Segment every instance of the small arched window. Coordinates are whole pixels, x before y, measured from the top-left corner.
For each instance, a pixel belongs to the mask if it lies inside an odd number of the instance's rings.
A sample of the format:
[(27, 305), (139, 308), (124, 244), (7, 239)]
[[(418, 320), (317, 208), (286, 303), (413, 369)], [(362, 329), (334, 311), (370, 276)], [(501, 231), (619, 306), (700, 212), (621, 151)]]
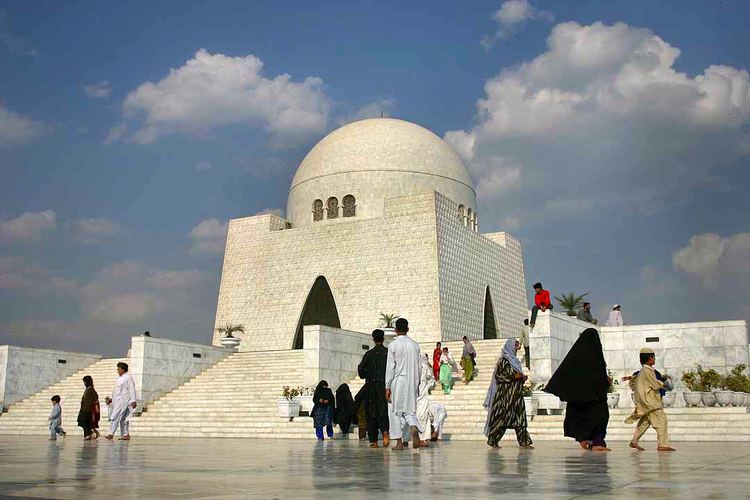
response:
[(478, 213), (476, 212), (474, 213), (473, 230), (476, 232), (478, 232)]
[(470, 208), (468, 208), (467, 213), (468, 224), (467, 224), (469, 228), (471, 228), (473, 224), (473, 210)]
[(458, 210), (459, 220), (465, 225), (466, 225), (465, 214), (465, 207), (463, 204), (459, 205)]
[(338, 217), (338, 200), (336, 197), (332, 197), (327, 200), (327, 219), (334, 219)]
[(347, 195), (342, 199), (343, 207), (343, 217), (354, 217), (356, 214), (356, 198), (352, 195)]
[(322, 200), (318, 199), (313, 202), (313, 221), (319, 221), (323, 220), (323, 204)]

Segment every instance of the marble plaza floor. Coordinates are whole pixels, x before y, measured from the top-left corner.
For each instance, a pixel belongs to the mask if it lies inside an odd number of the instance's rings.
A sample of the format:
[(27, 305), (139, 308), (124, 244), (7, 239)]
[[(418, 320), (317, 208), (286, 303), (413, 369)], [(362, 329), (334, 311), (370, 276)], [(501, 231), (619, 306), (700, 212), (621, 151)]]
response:
[(750, 498), (750, 445), (741, 443), (678, 443), (678, 453), (660, 455), (651, 450), (640, 453), (628, 450), (624, 443), (611, 443), (615, 451), (603, 455), (579, 450), (570, 442), (539, 442), (537, 450), (521, 450), (509, 442), (496, 452), (478, 442), (446, 442), (428, 450), (396, 452), (387, 449), (373, 450), (355, 440), (341, 441), (194, 439), (138, 439), (128, 442), (84, 442), (72, 434), (53, 443), (41, 437), (0, 436), (0, 498), (62, 498), (66, 499), (111, 498), (125, 499), (162, 498), (277, 499), (326, 498), (340, 500), (354, 498), (529, 498), (546, 499), (579, 498), (655, 499)]

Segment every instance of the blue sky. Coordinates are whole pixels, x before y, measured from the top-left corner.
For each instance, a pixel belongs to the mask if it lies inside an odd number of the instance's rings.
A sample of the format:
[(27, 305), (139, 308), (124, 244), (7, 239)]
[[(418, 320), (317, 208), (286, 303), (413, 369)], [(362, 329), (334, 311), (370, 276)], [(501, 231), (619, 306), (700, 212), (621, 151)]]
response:
[(480, 198), (480, 230), (506, 230), (523, 239), (528, 283), (541, 280), (554, 292), (590, 292), (596, 315), (603, 317), (612, 302), (622, 303), (626, 323), (652, 323), (750, 317), (750, 232), (748, 216), (750, 93), (748, 89), (750, 4), (742, 1), (599, 1), (553, 2), (515, 0), (460, 2), (209, 2), (0, 2), (0, 280), (0, 343), (122, 354), (130, 336), (146, 329), (163, 336), (206, 342), (210, 338), (220, 271), (223, 226), (229, 218), (285, 208), (287, 190), (296, 166), (316, 141), (346, 121), (383, 113), (427, 126), (454, 146), (472, 171)]

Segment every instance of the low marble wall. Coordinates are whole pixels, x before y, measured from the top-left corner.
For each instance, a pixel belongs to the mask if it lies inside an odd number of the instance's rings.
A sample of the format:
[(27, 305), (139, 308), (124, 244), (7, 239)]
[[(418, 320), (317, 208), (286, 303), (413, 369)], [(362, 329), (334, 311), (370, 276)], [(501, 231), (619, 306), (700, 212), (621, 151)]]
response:
[(536, 324), (529, 334), (529, 342), (532, 378), (537, 383), (546, 383), (565, 357), (581, 332), (592, 325), (569, 316), (549, 311), (538, 313)]
[(357, 376), (357, 368), (365, 352), (374, 346), (371, 335), (363, 333), (351, 331), (325, 326), (314, 325), (304, 327), (304, 346), (303, 351), (304, 361), (303, 382), (305, 386), (314, 386), (322, 379), (326, 380), (334, 391), (337, 386), (350, 380)]
[[(672, 376), (678, 393), (682, 387), (681, 375), (699, 364), (706, 368), (713, 368), (723, 375), (738, 364), (750, 365), (747, 324), (744, 320), (646, 325), (629, 325), (618, 327), (598, 326), (608, 368), (616, 378), (631, 374), (640, 369), (639, 352), (642, 347), (652, 347), (656, 354), (656, 369)], [(539, 315), (536, 326), (530, 333), (531, 365), (532, 377), (537, 383), (546, 383), (557, 368), (581, 332), (592, 325), (562, 314), (546, 312)], [(620, 407), (632, 407), (629, 388), (623, 383), (620, 387)], [(684, 405), (682, 398), (678, 396), (676, 406)]]
[(129, 372), (135, 379), (141, 409), (167, 392), (171, 391), (231, 354), (233, 350), (220, 347), (161, 338), (137, 336), (132, 338), (130, 354)]
[(100, 355), (94, 354), (31, 348), (4, 345), (0, 347), (0, 408), (9, 406), (71, 375), (101, 359)]

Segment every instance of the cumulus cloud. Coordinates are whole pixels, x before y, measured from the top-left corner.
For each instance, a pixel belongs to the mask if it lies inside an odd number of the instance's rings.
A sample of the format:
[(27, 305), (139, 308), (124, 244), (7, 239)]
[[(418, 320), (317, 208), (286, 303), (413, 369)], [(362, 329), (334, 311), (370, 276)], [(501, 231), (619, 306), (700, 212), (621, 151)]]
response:
[(226, 239), (227, 228), (228, 224), (220, 222), (218, 219), (213, 218), (202, 221), (191, 229), (188, 236), (192, 243), (191, 252), (195, 254), (214, 255), (219, 255), (223, 253)]
[(703, 233), (691, 237), (688, 244), (673, 254), (673, 265), (676, 270), (685, 273), (698, 280), (705, 285), (714, 286), (721, 284), (728, 284), (736, 289), (740, 284), (745, 283), (750, 279), (750, 233), (739, 233), (731, 236), (725, 237), (712, 233)]
[(198, 285), (208, 279), (208, 274), (202, 271), (197, 270), (175, 271), (166, 271), (156, 270), (147, 278), (147, 283), (156, 288), (167, 288), (176, 289), (187, 288)]
[(109, 81), (104, 80), (91, 84), (83, 86), (84, 91), (86, 96), (91, 98), (100, 99), (109, 97), (112, 91), (112, 89)]
[(6, 50), (13, 54), (27, 56), (35, 56), (39, 55), (39, 51), (29, 47), (29, 44), (22, 38), (12, 33), (10, 29), (10, 25), (7, 14), (0, 10), (0, 44), (5, 47)]
[(125, 261), (114, 263), (101, 270), (81, 291), (81, 307), (85, 318), (92, 321), (122, 324), (133, 324), (140, 323), (162, 312), (179, 310), (191, 296), (192, 288), (205, 284), (210, 276), (206, 273), (197, 269), (178, 270), (160, 269), (135, 261)]
[(98, 241), (124, 234), (125, 230), (119, 225), (107, 218), (91, 218), (87, 219), (80, 219), (73, 221), (72, 226), (74, 231), (82, 241), (91, 242)]
[(0, 103), (0, 145), (14, 145), (28, 143), (42, 133), (43, 129), (43, 125), (39, 122), (33, 120), (18, 113), (9, 110)]
[(541, 20), (552, 21), (555, 17), (549, 12), (535, 8), (528, 0), (508, 0), (503, 2), (500, 8), (492, 14), (492, 18), (497, 24), (497, 31), (492, 35), (484, 35), (481, 41), (481, 45), (487, 50), (490, 48), (500, 39), (509, 37), (516, 33), (520, 26), (531, 20)]
[(40, 265), (29, 262), (25, 256), (13, 255), (1, 255), (0, 260), (0, 289), (11, 290), (24, 290), (36, 293), (45, 292), (52, 292), (58, 294), (77, 294), (78, 286), (77, 281), (55, 275)]
[(57, 227), (56, 214), (53, 210), (46, 210), (41, 212), (25, 212), (18, 217), (3, 221), (0, 221), (0, 243), (12, 243), (32, 241), (36, 240)]
[(110, 144), (123, 138), (127, 134), (128, 130), (127, 123), (122, 122), (112, 127), (111, 127), (105, 140), (105, 144)]
[(123, 104), (125, 118), (137, 124), (129, 139), (139, 144), (148, 144), (168, 135), (178, 133), (201, 134), (226, 125), (244, 123), (261, 126), (271, 133), (286, 136), (302, 136), (323, 131), (327, 125), (330, 103), (323, 89), (323, 80), (312, 75), (299, 82), (294, 82), (289, 74), (283, 74), (270, 78), (262, 76), (263, 62), (254, 55), (235, 57), (211, 53), (201, 48), (181, 67), (170, 70), (169, 74), (157, 82), (146, 82), (128, 94)]
[(344, 125), (352, 122), (370, 118), (390, 117), (397, 104), (396, 98), (390, 97), (384, 97), (368, 103), (361, 106), (352, 113), (341, 117), (337, 121), (338, 125)]
[[(445, 138), (465, 160), (477, 180), (478, 191), (485, 193), (485, 210), (519, 218), (525, 213), (536, 212), (536, 223), (618, 204), (656, 210), (666, 201), (679, 201), (695, 187), (716, 184), (722, 170), (749, 154), (750, 84), (747, 71), (713, 64), (694, 78), (673, 69), (680, 51), (649, 30), (635, 28), (622, 23), (581, 25), (570, 21), (555, 26), (547, 41), (547, 50), (535, 58), (501, 72), (486, 82), (471, 129), (446, 132)], [(508, 189), (498, 189), (505, 183), (504, 176), (510, 176)], [(518, 168), (508, 175), (507, 164)], [(493, 167), (494, 158), (504, 159)]]

